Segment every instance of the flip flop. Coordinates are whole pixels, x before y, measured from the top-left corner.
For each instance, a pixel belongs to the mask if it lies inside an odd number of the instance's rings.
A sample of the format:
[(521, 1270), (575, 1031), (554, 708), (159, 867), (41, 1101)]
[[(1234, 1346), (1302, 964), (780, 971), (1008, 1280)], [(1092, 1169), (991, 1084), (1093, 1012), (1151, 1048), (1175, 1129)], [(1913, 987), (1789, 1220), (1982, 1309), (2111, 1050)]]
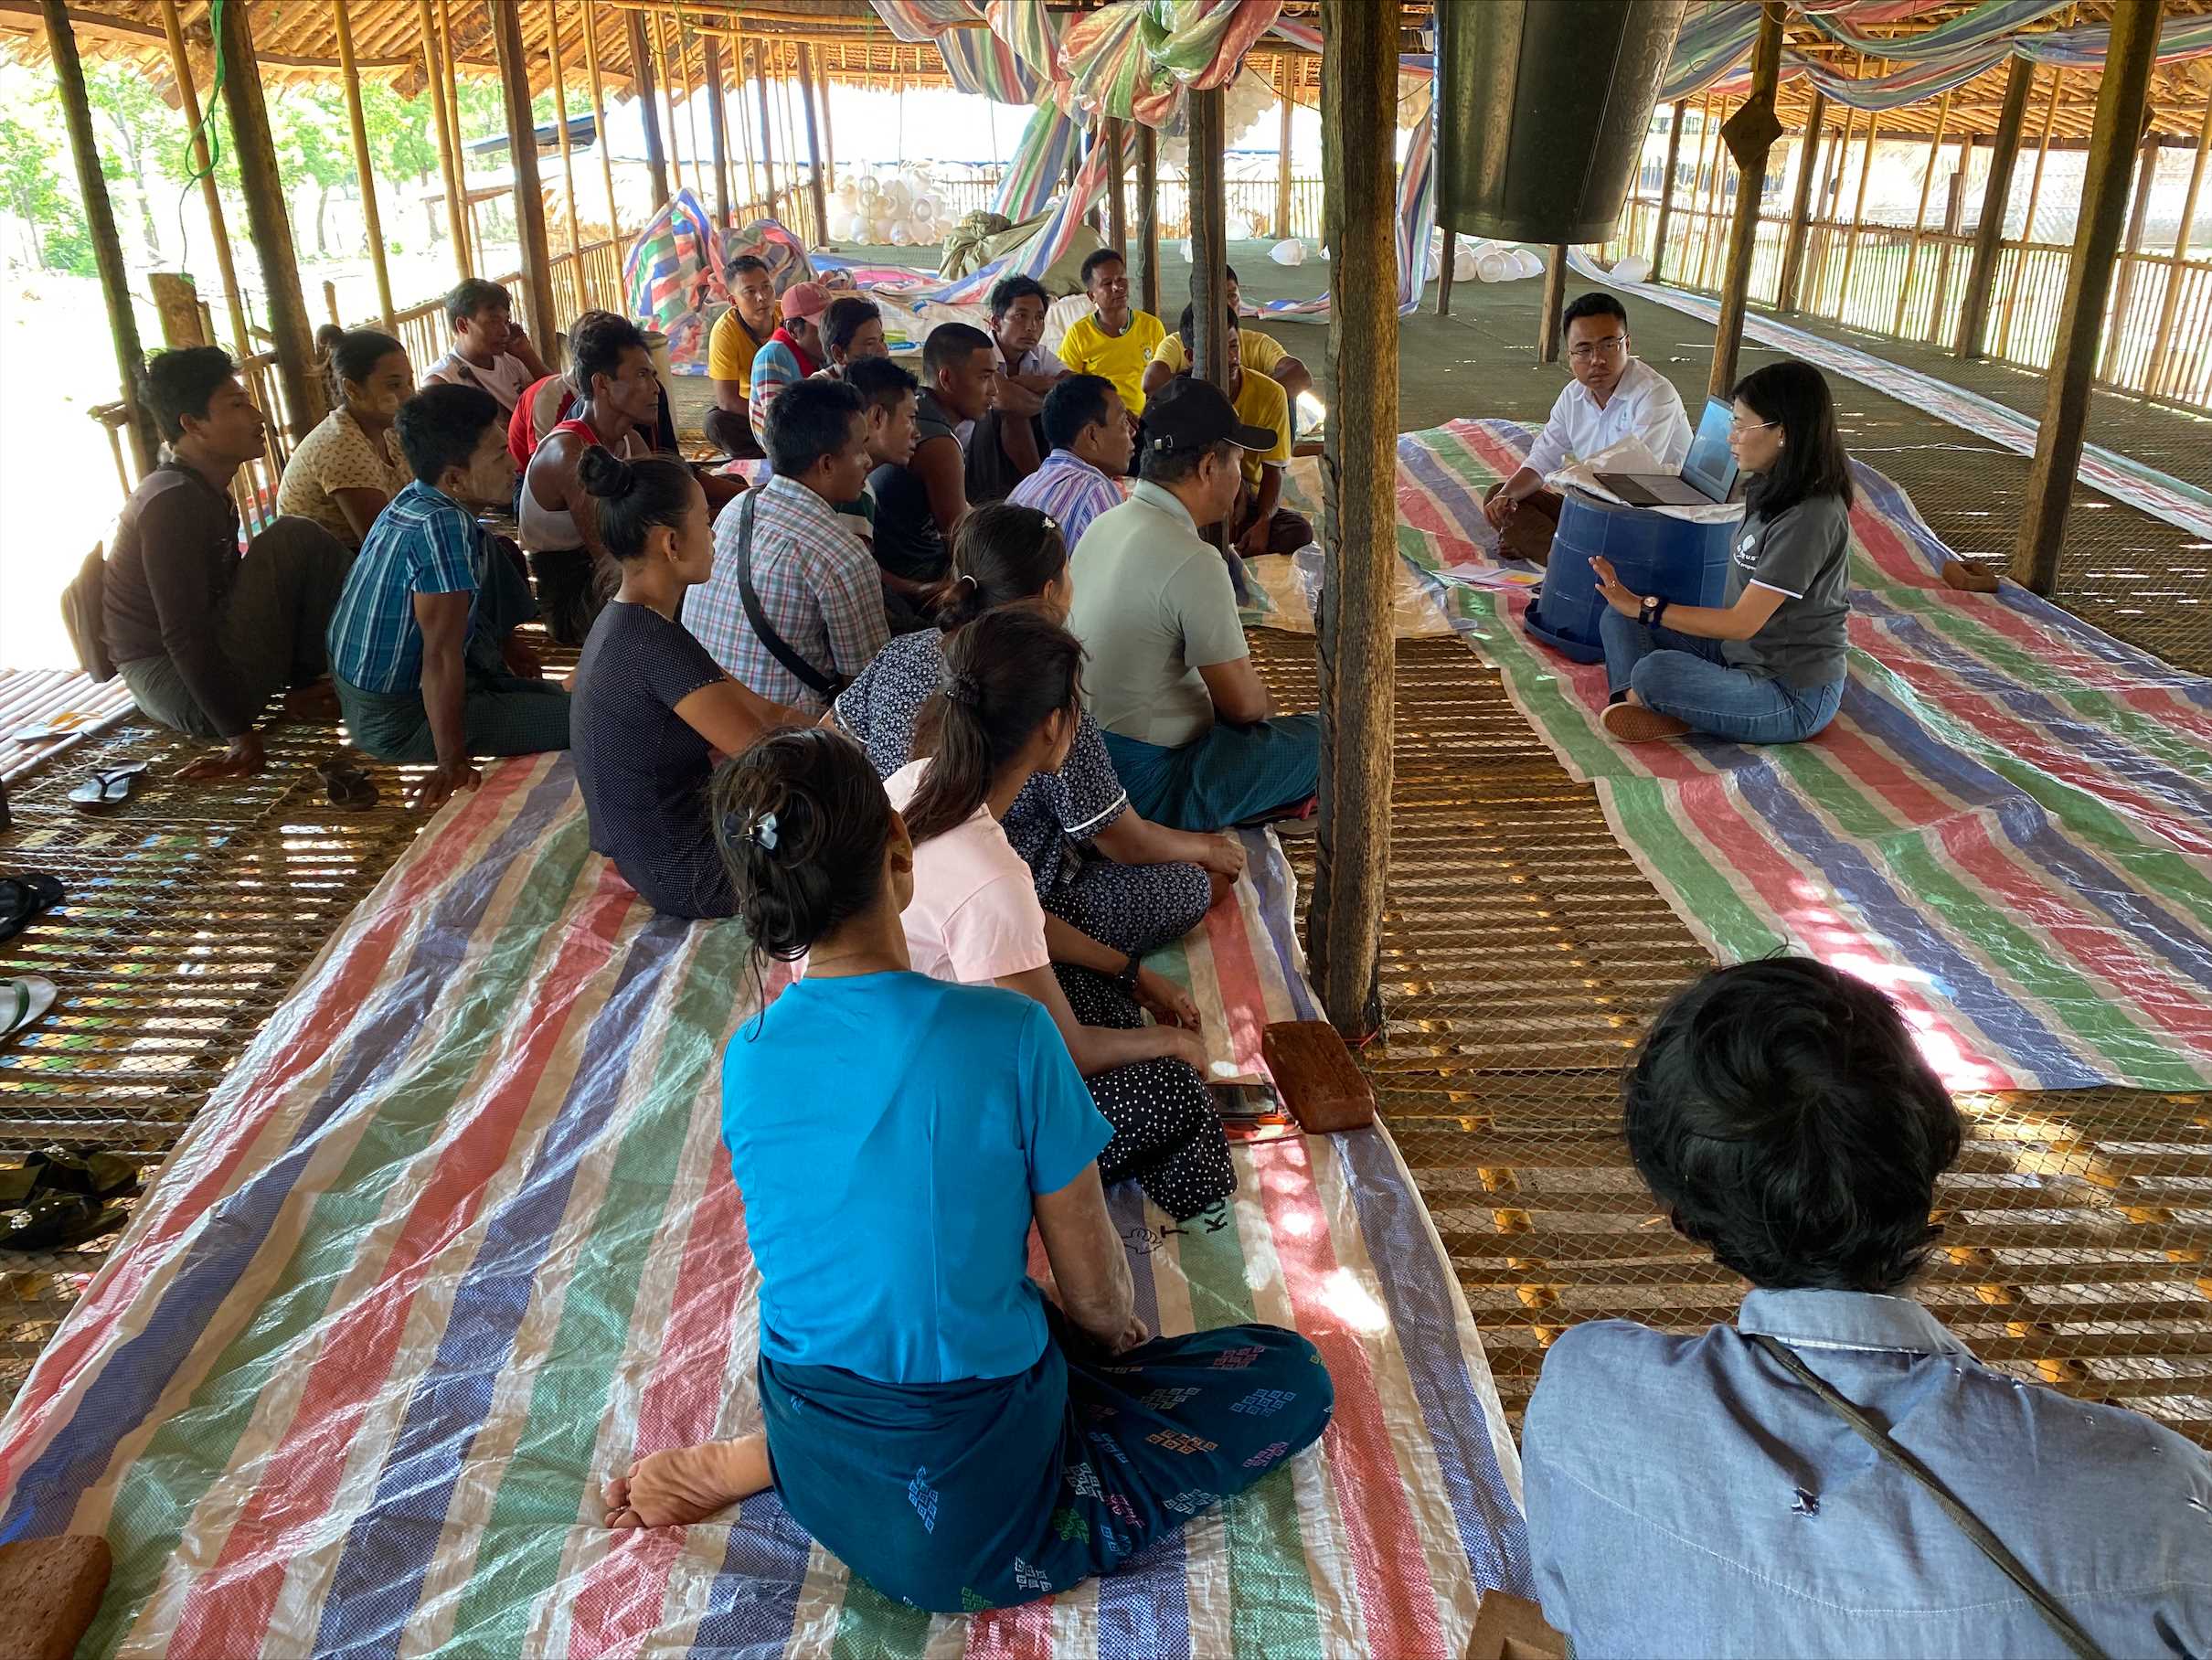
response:
[(64, 716), (41, 725), (35, 725), (16, 729), (9, 734), (11, 740), (19, 743), (27, 744), (49, 741), (71, 735), (80, 729), (80, 717)]
[(0, 1212), (0, 1250), (50, 1250), (81, 1243), (120, 1229), (127, 1219), (127, 1214), (121, 1207), (106, 1206), (95, 1197), (65, 1193), (36, 1194), (24, 1204)]
[(69, 792), (69, 800), (79, 806), (96, 811), (110, 809), (131, 798), (137, 778), (147, 770), (147, 762), (138, 761), (91, 772)]
[(116, 1155), (98, 1151), (78, 1152), (57, 1144), (33, 1153), (26, 1161), (25, 1167), (32, 1172), (36, 1190), (104, 1200), (134, 1195), (140, 1188), (144, 1172), (138, 1164)]
[(356, 810), (365, 810), (376, 806), (380, 799), (378, 791), (366, 771), (343, 757), (334, 756), (317, 763), (315, 770), (325, 784), (326, 800), (332, 805)]
[(54, 983), (44, 975), (29, 974), (0, 980), (0, 1041), (6, 1040), (43, 1017), (53, 1006), (58, 995)]
[(0, 878), (0, 943), (11, 939), (34, 919), (60, 903), (65, 894), (59, 880), (45, 873), (30, 872), (16, 877)]

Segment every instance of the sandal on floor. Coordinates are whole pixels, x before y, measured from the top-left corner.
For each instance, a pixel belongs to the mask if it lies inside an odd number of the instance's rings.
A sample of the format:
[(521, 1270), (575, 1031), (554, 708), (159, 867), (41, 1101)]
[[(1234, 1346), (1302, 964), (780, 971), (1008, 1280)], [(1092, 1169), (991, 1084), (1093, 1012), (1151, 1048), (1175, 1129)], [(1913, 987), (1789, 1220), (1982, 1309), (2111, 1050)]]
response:
[(130, 799), (138, 779), (146, 770), (147, 762), (136, 761), (121, 766), (91, 772), (69, 792), (69, 800), (80, 807), (94, 811), (108, 810)]
[(116, 1155), (97, 1151), (80, 1152), (56, 1144), (32, 1153), (24, 1166), (32, 1172), (35, 1186), (39, 1191), (106, 1200), (135, 1195), (142, 1184), (143, 1169), (138, 1163)]
[(1622, 744), (1638, 744), (1684, 736), (1693, 729), (1688, 722), (1654, 710), (1642, 705), (1622, 701), (1608, 705), (1601, 713), (1601, 723), (1609, 734)]
[(376, 806), (380, 799), (378, 791), (367, 773), (345, 757), (334, 756), (317, 763), (315, 770), (324, 783), (326, 800), (331, 805), (356, 810), (365, 810)]
[(58, 994), (54, 983), (44, 975), (31, 974), (0, 979), (0, 1043), (38, 1021), (53, 1007)]
[(0, 878), (0, 943), (11, 939), (33, 920), (60, 903), (64, 896), (63, 885), (50, 874), (27, 872), (18, 876)]
[(36, 1194), (23, 1205), (0, 1212), (0, 1250), (37, 1251), (56, 1250), (84, 1242), (122, 1228), (128, 1215), (121, 1207), (104, 1205), (97, 1197), (64, 1193)]

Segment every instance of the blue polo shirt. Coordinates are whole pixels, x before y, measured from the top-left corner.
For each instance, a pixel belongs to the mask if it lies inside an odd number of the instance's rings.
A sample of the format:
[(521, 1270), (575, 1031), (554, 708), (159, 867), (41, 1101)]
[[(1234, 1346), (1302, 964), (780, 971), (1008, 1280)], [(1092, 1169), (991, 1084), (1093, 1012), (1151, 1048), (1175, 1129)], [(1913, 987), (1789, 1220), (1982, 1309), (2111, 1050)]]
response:
[[(412, 608), (415, 593), (480, 592), (484, 534), (475, 516), (453, 498), (419, 480), (405, 486), (378, 516), (356, 555), (328, 627), (327, 643), (332, 673), (359, 690), (384, 694), (416, 692), (420, 685), (422, 634)], [(477, 601), (472, 601), (471, 626), (473, 631)]]
[(723, 1128), (760, 1280), (760, 1353), (782, 1363), (835, 1367), (888, 1384), (926, 1384), (1016, 1376), (1034, 1365), (1048, 1340), (1042, 1293), (1026, 1272), (1033, 1195), (1061, 1189), (1092, 1162), (1112, 1136), (1045, 1006), (1015, 992), (892, 974), (800, 980), (731, 1039), (723, 1064)]

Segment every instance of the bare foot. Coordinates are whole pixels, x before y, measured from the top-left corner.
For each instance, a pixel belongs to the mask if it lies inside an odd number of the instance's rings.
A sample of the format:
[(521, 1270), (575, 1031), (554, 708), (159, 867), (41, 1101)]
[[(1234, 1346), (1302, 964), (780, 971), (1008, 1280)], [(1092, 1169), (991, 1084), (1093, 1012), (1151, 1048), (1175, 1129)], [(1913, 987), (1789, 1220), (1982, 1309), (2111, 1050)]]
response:
[(326, 679), (287, 692), (283, 699), (283, 707), (288, 718), (308, 722), (318, 722), (337, 719), (341, 713), (334, 686)]
[(607, 1527), (619, 1528), (682, 1526), (699, 1522), (735, 1503), (766, 1489), (773, 1480), (764, 1434), (758, 1433), (729, 1442), (713, 1442), (653, 1453), (633, 1464), (627, 1475), (609, 1481), (603, 1491)]

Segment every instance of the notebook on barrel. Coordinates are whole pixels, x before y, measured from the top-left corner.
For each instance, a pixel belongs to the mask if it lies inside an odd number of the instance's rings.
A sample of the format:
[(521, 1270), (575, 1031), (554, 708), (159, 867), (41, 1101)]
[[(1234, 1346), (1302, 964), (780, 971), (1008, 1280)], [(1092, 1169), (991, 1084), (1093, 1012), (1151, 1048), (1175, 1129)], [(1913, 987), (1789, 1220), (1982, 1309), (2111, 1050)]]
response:
[(1592, 474), (1598, 483), (1630, 505), (1695, 506), (1726, 503), (1736, 484), (1739, 469), (1728, 442), (1734, 410), (1729, 401), (1709, 397), (1680, 474), (1625, 474), (1601, 472)]

